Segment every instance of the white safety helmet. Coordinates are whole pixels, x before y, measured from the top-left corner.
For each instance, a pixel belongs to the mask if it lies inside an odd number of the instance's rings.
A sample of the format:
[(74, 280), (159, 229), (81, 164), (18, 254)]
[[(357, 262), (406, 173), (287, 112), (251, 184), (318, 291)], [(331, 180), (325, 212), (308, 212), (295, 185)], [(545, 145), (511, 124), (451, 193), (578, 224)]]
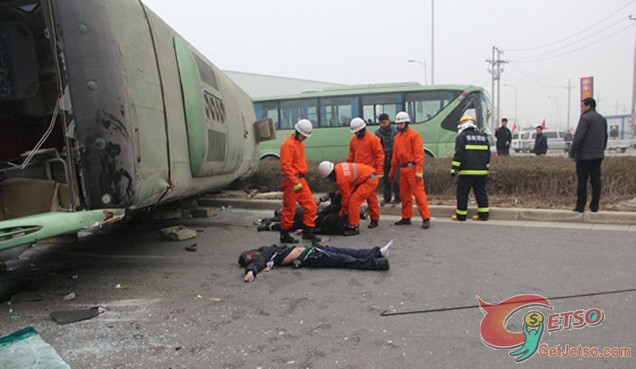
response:
[(351, 120), (350, 125), (351, 133), (355, 133), (365, 128), (366, 127), (366, 123), (362, 118), (356, 117)]
[(312, 133), (313, 128), (312, 124), (309, 120), (305, 119), (301, 119), (296, 123), (294, 127), (296, 131), (297, 131), (301, 134), (306, 137), (310, 137)]
[(334, 169), (335, 166), (333, 162), (327, 161), (323, 161), (319, 164), (318, 169), (318, 173), (319, 171), (320, 175), (324, 177), (328, 177)]
[(398, 113), (397, 113), (395, 121), (396, 125), (398, 123), (408, 123), (411, 121), (409, 116), (407, 112), (402, 111)]
[(460, 133), (465, 130), (469, 128), (477, 129), (475, 128), (477, 128), (474, 122), (474, 118), (467, 114), (463, 116), (462, 116), (460, 120), (460, 124), (457, 127), (458, 133)]

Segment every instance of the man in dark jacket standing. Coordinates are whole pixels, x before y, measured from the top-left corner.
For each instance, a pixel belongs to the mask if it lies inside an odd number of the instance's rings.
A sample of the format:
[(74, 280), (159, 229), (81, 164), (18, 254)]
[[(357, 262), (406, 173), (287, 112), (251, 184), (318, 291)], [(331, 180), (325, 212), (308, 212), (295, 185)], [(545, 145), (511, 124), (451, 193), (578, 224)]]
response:
[(538, 156), (546, 154), (548, 150), (547, 137), (542, 134), (543, 127), (540, 125), (536, 127), (536, 129), (535, 144), (533, 149), (533, 153), (534, 153)]
[(569, 156), (576, 161), (576, 170), (578, 182), (577, 189), (577, 200), (576, 205), (573, 211), (583, 213), (587, 198), (587, 182), (589, 176), (592, 188), (592, 193), (590, 205), (590, 211), (595, 212), (599, 211), (599, 206), (601, 191), (601, 164), (604, 157), (604, 152), (607, 144), (608, 136), (606, 119), (600, 114), (596, 112), (596, 102), (593, 98), (589, 97), (583, 100), (581, 104), (581, 115), (569, 152)]
[(450, 219), (460, 221), (465, 221), (468, 213), (468, 205), (469, 195), (472, 188), (475, 193), (478, 206), (477, 215), (472, 218), (475, 220), (488, 220), (489, 214), (487, 190), (486, 189), (489, 168), (490, 154), (490, 148), (486, 134), (477, 130), (474, 118), (469, 115), (464, 115), (460, 120), (455, 146), (455, 152), (452, 160), (450, 174), (454, 176), (458, 175), (456, 195), (457, 205), (456, 212)]
[(512, 139), (512, 135), (511, 131), (507, 127), (508, 118), (503, 118), (501, 121), (501, 125), (495, 132), (496, 143), (497, 153), (498, 156), (509, 156), (509, 150)]

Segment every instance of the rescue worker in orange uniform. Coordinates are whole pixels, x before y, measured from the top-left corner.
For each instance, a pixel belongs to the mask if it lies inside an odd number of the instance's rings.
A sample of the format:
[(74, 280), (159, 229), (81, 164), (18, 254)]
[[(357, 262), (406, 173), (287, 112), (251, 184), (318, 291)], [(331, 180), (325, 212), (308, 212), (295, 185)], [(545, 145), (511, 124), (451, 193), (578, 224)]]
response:
[(310, 121), (306, 119), (301, 119), (294, 125), (295, 133), (282, 144), (280, 151), (280, 162), (282, 179), (283, 199), (283, 206), (281, 216), (281, 220), (280, 243), (299, 243), (289, 233), (293, 225), (297, 202), (304, 210), (303, 225), (303, 234), (302, 238), (314, 241), (321, 240), (315, 236), (314, 232), (317, 207), (309, 186), (305, 178), (307, 171), (307, 164), (303, 142), (312, 134), (313, 127)]
[[(373, 134), (367, 134), (366, 123), (362, 118), (357, 117), (352, 119), (350, 126), (351, 132), (355, 135), (350, 139), (349, 154), (345, 162), (354, 163), (360, 163), (375, 168), (378, 179), (381, 179), (384, 175), (384, 153), (382, 145), (379, 138)], [(379, 226), (380, 208), (376, 193), (374, 193), (367, 198), (367, 202), (369, 206), (369, 215), (371, 220), (367, 227), (371, 229)]]
[(346, 162), (335, 165), (329, 161), (324, 161), (319, 164), (318, 171), (324, 177), (336, 182), (342, 197), (341, 204), (341, 208), (339, 216), (348, 216), (348, 225), (345, 229), (344, 236), (351, 236), (359, 234), (360, 212), (360, 207), (363, 202), (368, 200), (370, 196), (376, 196), (375, 192), (379, 182), (375, 168), (363, 164)]
[(395, 121), (399, 133), (395, 137), (394, 146), (394, 150), (389, 178), (393, 181), (396, 171), (399, 171), (399, 182), (402, 204), (402, 219), (394, 224), (397, 225), (410, 225), (413, 214), (412, 204), (414, 195), (418, 210), (422, 219), (422, 228), (426, 229), (430, 228), (430, 212), (424, 187), (423, 171), (424, 157), (423, 141), (420, 135), (415, 131), (409, 128), (410, 118), (408, 114), (402, 111), (397, 114)]

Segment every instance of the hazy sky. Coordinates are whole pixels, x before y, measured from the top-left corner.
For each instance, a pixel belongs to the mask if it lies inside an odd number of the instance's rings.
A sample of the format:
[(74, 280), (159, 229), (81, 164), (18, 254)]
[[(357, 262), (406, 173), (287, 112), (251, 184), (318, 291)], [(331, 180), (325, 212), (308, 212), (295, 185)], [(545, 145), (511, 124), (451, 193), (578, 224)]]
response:
[[(571, 79), (570, 121), (575, 125), (579, 114), (579, 78), (586, 76), (594, 76), (594, 95), (598, 102), (598, 111), (607, 116), (631, 112), (636, 38), (636, 20), (630, 20), (629, 15), (636, 16), (636, 0), (532, 0), (436, 0), (434, 6), (434, 84), (474, 84), (491, 90), (491, 76), (485, 59), (490, 59), (493, 45), (503, 50), (504, 70), (502, 75), (501, 114), (526, 126), (539, 124), (544, 118), (550, 128), (558, 118), (558, 126), (565, 127), (568, 103), (568, 79)], [(347, 84), (358, 84), (415, 81), (431, 83), (431, 0), (325, 0), (319, 1), (285, 0), (250, 1), (242, 0), (141, 0), (221, 69)], [(426, 79), (424, 64), (408, 63), (409, 58), (426, 63)]]

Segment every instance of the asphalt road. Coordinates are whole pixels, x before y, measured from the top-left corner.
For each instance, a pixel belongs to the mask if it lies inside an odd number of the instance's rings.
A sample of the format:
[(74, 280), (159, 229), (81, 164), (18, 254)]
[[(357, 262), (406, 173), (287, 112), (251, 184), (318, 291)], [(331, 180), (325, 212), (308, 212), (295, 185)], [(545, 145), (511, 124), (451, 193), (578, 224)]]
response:
[[(545, 332), (540, 342), (551, 347), (562, 345), (593, 347), (635, 346), (634, 300), (636, 285), (634, 232), (610, 225), (562, 224), (557, 229), (549, 223), (491, 221), (458, 223), (433, 218), (431, 230), (422, 230), (417, 222), (404, 228), (391, 225), (398, 218), (382, 219), (379, 227), (355, 237), (327, 237), (322, 243), (357, 248), (381, 245), (393, 238), (395, 244), (390, 256), (391, 268), (388, 272), (279, 268), (259, 276), (252, 284), (244, 284), (237, 258), (241, 250), (277, 242), (276, 233), (257, 232), (251, 220), (270, 216), (270, 211), (227, 210), (212, 218), (116, 227), (111, 234), (90, 238), (76, 244), (40, 246), (28, 251), (22, 259), (8, 264), (10, 271), (0, 274), (0, 285), (5, 293), (14, 292), (9, 302), (2, 302), (0, 313), (0, 337), (26, 326), (33, 326), (72, 368), (438, 368), (512, 367), (516, 365), (505, 349), (490, 349), (480, 339), (480, 323), (484, 315), (477, 305), (476, 295), (493, 305), (518, 294), (537, 294), (548, 298), (553, 309), (535, 308), (546, 315), (596, 308), (603, 310), (604, 320), (596, 326)], [(547, 358), (537, 353), (522, 364), (529, 368), (635, 368), (634, 358)], [(48, 317), (51, 311), (88, 308), (102, 305), (107, 311), (93, 319), (60, 326)], [(157, 229), (173, 224), (187, 224), (199, 231), (195, 240), (175, 242), (160, 240)], [(509, 317), (507, 328), (519, 333), (527, 307)], [(76, 299), (64, 302), (63, 297), (74, 291)], [(184, 250), (195, 242), (198, 248), (194, 253)], [(410, 314), (383, 316), (382, 312)]]

